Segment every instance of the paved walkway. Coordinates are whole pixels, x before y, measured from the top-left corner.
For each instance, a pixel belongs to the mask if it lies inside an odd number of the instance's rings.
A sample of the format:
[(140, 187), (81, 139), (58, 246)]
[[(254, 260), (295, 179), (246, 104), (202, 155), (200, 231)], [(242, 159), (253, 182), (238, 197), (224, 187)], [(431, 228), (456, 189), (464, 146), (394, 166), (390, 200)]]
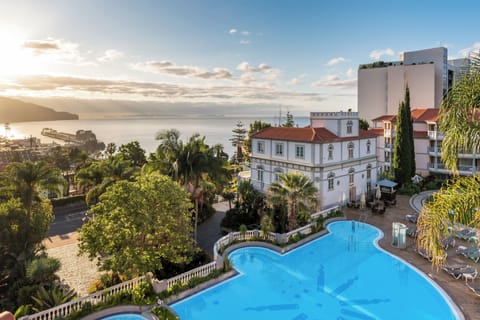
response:
[(216, 241), (222, 236), (220, 224), (222, 220), (225, 216), (225, 212), (229, 210), (229, 206), (227, 201), (223, 202), (215, 203), (213, 206), (216, 211), (210, 218), (198, 226), (198, 237), (197, 242), (198, 246), (204, 250), (210, 257), (213, 257), (213, 247)]
[(439, 190), (429, 190), (413, 195), (409, 200), (410, 207), (416, 211), (418, 213), (420, 213), (426, 200), (429, 196)]

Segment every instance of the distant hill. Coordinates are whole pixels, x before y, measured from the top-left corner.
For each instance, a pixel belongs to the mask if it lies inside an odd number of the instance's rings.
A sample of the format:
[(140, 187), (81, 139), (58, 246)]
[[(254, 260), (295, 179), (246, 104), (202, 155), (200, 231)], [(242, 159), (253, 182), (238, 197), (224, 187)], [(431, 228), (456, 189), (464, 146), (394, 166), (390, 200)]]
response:
[(79, 119), (78, 115), (66, 112), (58, 112), (50, 108), (31, 103), (24, 102), (19, 100), (4, 97), (0, 97), (0, 123), (6, 123), (34, 121), (42, 121), (65, 120), (77, 120)]

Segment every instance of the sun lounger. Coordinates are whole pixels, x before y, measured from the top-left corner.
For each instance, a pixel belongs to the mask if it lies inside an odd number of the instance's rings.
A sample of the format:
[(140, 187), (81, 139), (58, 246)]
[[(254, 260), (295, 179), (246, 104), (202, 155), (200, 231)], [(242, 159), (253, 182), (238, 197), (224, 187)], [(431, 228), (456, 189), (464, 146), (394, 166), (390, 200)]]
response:
[(480, 249), (475, 245), (474, 245), (467, 247), (463, 246), (459, 246), (456, 251), (457, 254), (460, 254), (471, 259), (476, 262), (478, 262), (480, 259)]
[(405, 217), (406, 220), (415, 224), (416, 224), (418, 220), (418, 216), (420, 216), (416, 213), (412, 214), (407, 214)]
[(480, 284), (476, 283), (470, 283), (466, 282), (467, 287), (471, 289), (469, 290), (472, 290), (476, 295), (480, 297)]
[(416, 238), (417, 236), (417, 227), (415, 226), (411, 227), (408, 227), (406, 232), (408, 236), (413, 237), (411, 238)]
[(458, 266), (446, 266), (442, 267), (442, 269), (456, 279), (465, 278), (467, 281), (467, 279), (472, 280), (476, 278), (478, 274), (477, 269), (467, 265), (460, 265)]
[(456, 232), (455, 235), (457, 237), (464, 240), (468, 240), (471, 238), (476, 237), (476, 232), (469, 228), (466, 228)]
[(445, 250), (446, 250), (450, 247), (455, 247), (455, 238), (452, 236), (448, 236), (450, 237), (445, 238), (442, 240), (442, 244)]
[[(434, 260), (433, 259), (433, 258), (425, 249), (421, 249), (417, 248), (416, 250), (418, 254), (425, 258), (426, 259), (430, 261)], [(446, 255), (442, 256), (438, 256), (434, 258), (438, 260), (446, 259), (447, 257), (447, 252), (443, 253)]]

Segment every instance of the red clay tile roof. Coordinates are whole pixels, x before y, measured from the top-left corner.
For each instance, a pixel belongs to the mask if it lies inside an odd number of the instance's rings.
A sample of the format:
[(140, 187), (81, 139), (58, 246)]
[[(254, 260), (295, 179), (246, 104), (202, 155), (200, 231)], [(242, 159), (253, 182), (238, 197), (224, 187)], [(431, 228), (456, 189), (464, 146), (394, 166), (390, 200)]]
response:
[[(439, 109), (437, 108), (416, 108), (412, 110), (411, 111), (411, 116), (413, 121), (416, 122), (437, 121), (438, 119)], [(371, 120), (374, 121), (385, 121), (396, 122), (397, 116), (395, 115), (384, 115)]]
[(313, 143), (315, 142), (322, 143), (339, 141), (369, 138), (374, 138), (378, 135), (373, 132), (367, 131), (360, 129), (359, 131), (359, 135), (354, 137), (338, 137), (330, 131), (323, 127), (315, 128), (298, 128), (276, 127), (270, 127), (263, 130), (252, 135), (252, 138), (261, 139), (280, 140), (304, 142), (309, 142)]
[(383, 135), (384, 133), (384, 129), (382, 128), (372, 128), (370, 129), (369, 130), (369, 131), (374, 133), (378, 135)]
[(376, 118), (371, 121), (394, 121), (396, 119), (396, 115), (383, 115), (381, 116)]
[(417, 122), (436, 121), (438, 120), (439, 110), (438, 108), (425, 108), (423, 109), (413, 109), (411, 112), (413, 121)]

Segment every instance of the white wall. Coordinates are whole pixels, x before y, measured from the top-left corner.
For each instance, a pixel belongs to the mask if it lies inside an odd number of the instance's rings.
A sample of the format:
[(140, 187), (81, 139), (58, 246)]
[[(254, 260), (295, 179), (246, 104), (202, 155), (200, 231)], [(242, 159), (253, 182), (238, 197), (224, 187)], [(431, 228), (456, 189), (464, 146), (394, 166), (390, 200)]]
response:
[(387, 114), (387, 68), (373, 68), (369, 69), (358, 69), (358, 75), (357, 96), (358, 114), (360, 119), (365, 119), (371, 123), (371, 120), (381, 115)]

